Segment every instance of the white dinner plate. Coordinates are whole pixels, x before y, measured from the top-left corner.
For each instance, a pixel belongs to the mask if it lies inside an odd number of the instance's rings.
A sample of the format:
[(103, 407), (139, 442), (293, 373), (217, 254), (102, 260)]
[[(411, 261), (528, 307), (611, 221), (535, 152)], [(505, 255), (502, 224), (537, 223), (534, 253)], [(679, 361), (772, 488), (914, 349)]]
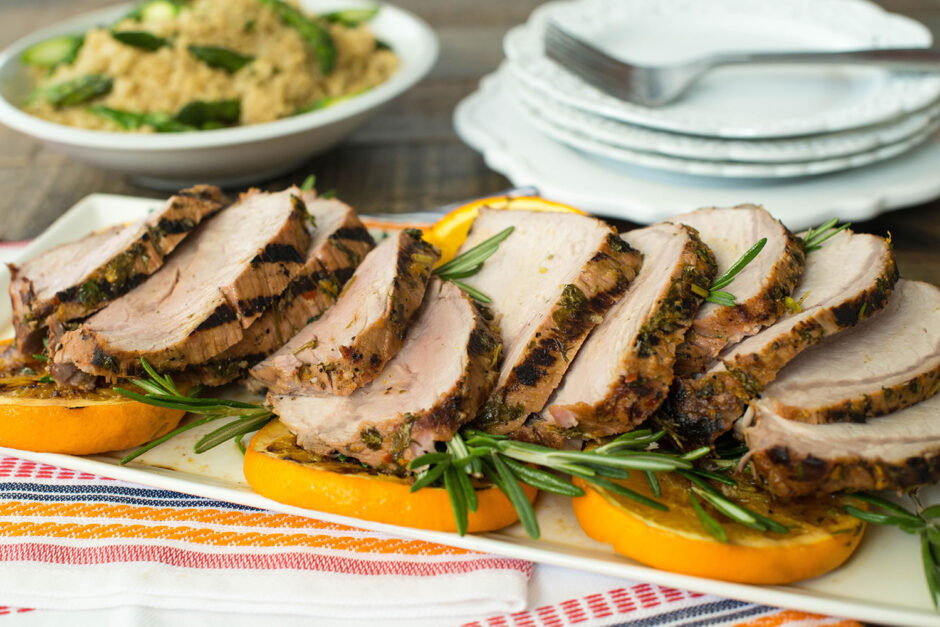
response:
[(875, 48), (929, 48), (932, 39), (928, 29), (914, 20), (885, 12), (867, 0), (656, 0), (579, 0), (570, 2), (555, 2), (539, 7), (526, 24), (515, 27), (505, 36), (504, 47), (513, 75), (544, 95), (584, 110), (639, 125), (697, 135), (740, 138), (779, 137), (825, 133), (885, 122), (929, 105), (940, 97), (940, 75), (891, 72), (883, 68), (839, 65), (740, 66), (717, 69), (701, 79), (679, 100), (661, 107), (646, 107), (620, 100), (588, 84), (545, 56), (541, 36), (549, 18), (620, 59), (643, 64), (670, 64), (717, 52), (830, 51)]
[[(497, 532), (464, 536), (370, 522), (284, 505), (255, 494), (244, 482), (241, 452), (230, 442), (199, 456), (192, 453), (193, 442), (215, 426), (210, 424), (192, 430), (141, 456), (142, 462), (120, 467), (117, 455), (81, 457), (27, 452), (0, 448), (0, 453), (151, 486), (254, 507), (384, 532), (406, 537), (619, 577), (759, 603), (874, 622), (909, 626), (938, 624), (940, 617), (932, 608), (921, 570), (918, 539), (893, 528), (871, 528), (855, 555), (844, 566), (825, 576), (787, 586), (758, 586), (730, 583), (666, 572), (647, 567), (615, 553), (609, 546), (589, 539), (576, 523), (568, 498), (542, 494), (535, 505), (542, 532), (541, 540), (529, 540), (519, 524)], [(160, 203), (154, 200), (95, 194), (84, 199), (67, 212), (23, 252), (22, 259), (105, 226), (139, 218)], [(10, 326), (9, 304), (0, 309), (0, 330)], [(10, 276), (5, 267), (0, 275), (0, 292), (6, 293)], [(940, 490), (932, 489), (924, 496), (933, 503), (940, 497)]]
[(516, 185), (534, 185), (546, 196), (598, 214), (643, 223), (651, 223), (693, 209), (706, 206), (731, 206), (747, 202), (760, 203), (793, 229), (805, 229), (835, 217), (848, 221), (863, 221), (891, 209), (920, 204), (940, 195), (940, 136), (934, 135), (922, 145), (904, 154), (882, 163), (836, 173), (796, 179), (717, 179), (663, 172), (591, 156), (552, 140), (530, 125), (515, 108), (505, 88), (490, 75), (482, 81), (480, 88), (462, 101), (455, 110), (454, 122), (457, 133), (469, 145), (482, 153), (488, 165), (506, 176)]
[(515, 105), (530, 124), (548, 137), (581, 151), (618, 162), (689, 175), (729, 178), (768, 179), (777, 179), (812, 176), (856, 168), (890, 159), (906, 152), (927, 140), (940, 125), (940, 120), (931, 122), (926, 128), (903, 140), (868, 151), (844, 156), (809, 161), (774, 163), (755, 163), (693, 159), (630, 149), (597, 140), (578, 129), (573, 130), (555, 123), (533, 108), (517, 100)]
[(53, 149), (101, 167), (130, 174), (146, 185), (175, 190), (197, 182), (239, 187), (292, 170), (306, 159), (335, 145), (374, 115), (380, 107), (408, 90), (429, 72), (438, 55), (438, 41), (432, 29), (418, 17), (395, 6), (371, 0), (302, 0), (304, 8), (313, 12), (324, 11), (339, 7), (379, 6), (381, 10), (368, 25), (376, 36), (390, 45), (399, 57), (399, 68), (387, 81), (363, 93), (323, 109), (270, 122), (216, 130), (149, 134), (96, 131), (62, 125), (35, 117), (18, 108), (32, 88), (28, 73), (21, 60), (22, 52), (33, 44), (58, 35), (82, 33), (92, 27), (112, 23), (134, 6), (125, 4), (85, 14), (31, 34), (16, 42), (0, 53), (0, 123), (43, 142)]
[(552, 125), (604, 143), (630, 150), (682, 158), (709, 161), (731, 161), (755, 163), (790, 163), (830, 159), (868, 152), (909, 139), (925, 131), (940, 115), (940, 104), (935, 104), (925, 109), (887, 123), (839, 132), (791, 138), (769, 139), (724, 139), (682, 134), (627, 123), (584, 111), (548, 97), (544, 94), (533, 90), (521, 81), (507, 80), (504, 68), (501, 80), (507, 83), (514, 99), (520, 101)]

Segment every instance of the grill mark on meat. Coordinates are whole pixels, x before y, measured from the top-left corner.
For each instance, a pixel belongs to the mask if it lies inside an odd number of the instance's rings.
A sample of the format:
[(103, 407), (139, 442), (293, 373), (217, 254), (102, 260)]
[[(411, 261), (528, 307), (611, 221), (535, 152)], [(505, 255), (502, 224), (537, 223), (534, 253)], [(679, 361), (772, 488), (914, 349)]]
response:
[[(474, 223), (463, 251), (509, 226), (516, 228), (478, 273), (465, 282), (493, 298), (492, 311), (503, 330), (503, 347), (506, 358), (496, 387), (475, 422), (476, 427), (495, 433), (511, 433), (519, 429), (529, 414), (540, 410), (556, 386), (587, 335), (624, 291), (635, 275), (640, 262), (640, 255), (603, 223), (595, 219), (574, 214), (540, 213), (521, 211), (507, 212), (483, 209)], [(513, 276), (507, 276), (506, 268), (512, 268)]]
[(934, 396), (928, 400), (866, 423), (810, 424), (787, 420), (775, 414), (772, 409), (760, 402), (754, 403), (739, 423), (739, 429), (751, 449), (746, 458), (754, 475), (767, 490), (779, 496), (794, 497), (843, 491), (884, 490), (906, 491), (940, 481), (940, 429), (936, 418), (940, 413), (940, 396)]
[(365, 226), (344, 227), (338, 228), (333, 236), (339, 240), (347, 240), (350, 242), (357, 242), (367, 244), (369, 248), (374, 247), (375, 243), (371, 235), (365, 227)]
[(762, 391), (762, 402), (783, 418), (811, 423), (861, 422), (902, 409), (932, 396), (940, 383), (940, 290), (933, 285), (901, 279), (897, 283), (884, 309), (850, 329), (828, 338), (802, 353), (784, 368), (778, 377)]
[(784, 366), (805, 349), (882, 309), (898, 277), (898, 272), (893, 253), (883, 238), (865, 234), (856, 234), (847, 230), (830, 239), (823, 248), (810, 255), (803, 281), (797, 291), (797, 298), (805, 292), (810, 300), (802, 312), (783, 319), (723, 353), (718, 364), (697, 379), (677, 379), (659, 417), (660, 423), (680, 446), (687, 449), (709, 445), (742, 415), (748, 402), (759, 394)]
[[(421, 304), (433, 264), (439, 258), (439, 251), (421, 239), (421, 232), (409, 229), (393, 235), (368, 255), (352, 276), (340, 296), (341, 284), (333, 277), (329, 286), (319, 279), (318, 287), (333, 298), (339, 297), (334, 307), (303, 329), (277, 352), (251, 370), (252, 376), (275, 393), (282, 394), (324, 391), (347, 396), (377, 376), (385, 363), (397, 353), (406, 334), (408, 323)], [(339, 238), (331, 237), (329, 241), (354, 262), (359, 255), (347, 246), (337, 247)], [(350, 245), (362, 248), (364, 243), (350, 241)]]
[(621, 236), (644, 254), (643, 266), (623, 298), (608, 311), (603, 322), (590, 335), (542, 412), (529, 417), (525, 425), (514, 437), (561, 448), (567, 438), (597, 439), (622, 433), (645, 421), (665, 399), (672, 381), (676, 347), (682, 340), (703, 298), (692, 291), (692, 285), (710, 285), (716, 273), (715, 259), (691, 227), (664, 223), (627, 233)]
[(238, 319), (236, 308), (226, 303), (217, 306), (213, 312), (201, 323), (196, 327), (196, 331), (206, 331), (227, 323), (230, 323)]
[[(787, 312), (783, 300), (793, 292), (805, 269), (806, 257), (801, 241), (761, 206), (746, 204), (731, 208), (706, 208), (675, 217), (670, 221), (686, 224), (700, 231), (701, 238), (718, 256), (719, 272), (723, 272), (749, 248), (764, 236), (769, 239), (763, 250), (726, 290), (735, 295), (737, 300), (734, 306), (726, 307), (705, 303), (677, 350), (676, 375), (686, 379), (706, 371), (725, 347), (734, 344), (772, 324)], [(746, 234), (736, 231), (742, 225), (749, 227)]]
[(252, 260), (252, 264), (289, 262), (301, 264), (305, 262), (305, 255), (301, 253), (298, 249), (289, 244), (270, 243)]
[(115, 226), (53, 249), (17, 267), (11, 266), (10, 294), (13, 308), (13, 320), (20, 350), (27, 354), (42, 352), (42, 340), (49, 317), (64, 323), (88, 316), (136, 287), (163, 265), (165, 257), (200, 223), (226, 206), (228, 202), (217, 187), (197, 186), (180, 192), (169, 199), (161, 210), (144, 218), (135, 224)]
[[(70, 374), (72, 365), (89, 375), (109, 378), (137, 374), (142, 356), (161, 371), (179, 371), (191, 364), (204, 362), (240, 340), (246, 328), (258, 317), (260, 307), (286, 288), (292, 276), (300, 270), (300, 264), (285, 261), (251, 264), (252, 260), (271, 243), (305, 250), (309, 241), (302, 202), (290, 199), (299, 189), (272, 194), (251, 191), (241, 196), (238, 202), (199, 226), (160, 270), (137, 287), (85, 321), (79, 328), (65, 333), (51, 354), (52, 374), (57, 380), (74, 379)], [(221, 254), (227, 263), (218, 262)]]
[(308, 451), (323, 455), (340, 453), (387, 472), (404, 475), (409, 460), (434, 449), (435, 443), (450, 440), (460, 427), (472, 419), (495, 383), (500, 342), (497, 330), (493, 328), (484, 311), (451, 283), (442, 283), (435, 279), (428, 288), (425, 301), (400, 352), (387, 363), (382, 375), (348, 396), (338, 396), (322, 393), (300, 396), (269, 394), (267, 399), (275, 412), (297, 437), (297, 443)]

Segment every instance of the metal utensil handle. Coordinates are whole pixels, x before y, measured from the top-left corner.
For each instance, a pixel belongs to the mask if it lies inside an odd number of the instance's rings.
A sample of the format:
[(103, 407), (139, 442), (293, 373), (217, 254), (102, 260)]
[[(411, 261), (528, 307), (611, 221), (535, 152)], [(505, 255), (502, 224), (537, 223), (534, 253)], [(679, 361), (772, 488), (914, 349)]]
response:
[(774, 53), (749, 53), (717, 55), (710, 60), (714, 66), (720, 65), (793, 63), (800, 64), (858, 64), (882, 66), (898, 69), (921, 71), (927, 70), (940, 71), (940, 51), (929, 49), (877, 49), (840, 52), (796, 52)]

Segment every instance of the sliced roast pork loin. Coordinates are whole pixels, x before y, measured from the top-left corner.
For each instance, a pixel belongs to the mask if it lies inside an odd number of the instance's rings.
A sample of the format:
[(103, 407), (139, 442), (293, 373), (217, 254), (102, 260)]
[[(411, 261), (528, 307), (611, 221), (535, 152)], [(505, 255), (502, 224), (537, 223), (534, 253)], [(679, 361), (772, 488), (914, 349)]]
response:
[(663, 425), (680, 445), (689, 448), (711, 444), (717, 436), (729, 430), (736, 419), (742, 415), (748, 401), (758, 395), (783, 367), (803, 350), (873, 314), (885, 306), (898, 275), (893, 253), (884, 238), (866, 234), (858, 234), (845, 230), (834, 236), (819, 249), (809, 254), (803, 278), (794, 295), (795, 300), (802, 303), (802, 311), (785, 316), (773, 325), (720, 353), (718, 362), (698, 378), (677, 380), (659, 416)]
[(623, 234), (622, 238), (643, 254), (643, 266), (624, 296), (606, 314), (603, 321), (590, 334), (565, 374), (561, 384), (538, 417), (528, 419), (520, 437), (560, 447), (566, 438), (575, 437), (594, 439), (625, 432), (648, 418), (664, 400), (672, 381), (676, 347), (682, 340), (703, 298), (691, 290), (693, 285), (708, 287), (715, 276), (716, 266), (712, 255), (693, 230), (683, 225), (663, 223)]
[(497, 385), (476, 422), (479, 428), (495, 433), (510, 433), (519, 429), (530, 414), (541, 410), (590, 331), (600, 322), (607, 311), (623, 294), (639, 269), (641, 257), (606, 224), (593, 218), (573, 213), (548, 213), (481, 209), (461, 250), (465, 251), (511, 226), (515, 229), (475, 275), (464, 281), (492, 299), (491, 307), (501, 330), (504, 359)]
[(847, 422), (864, 422), (867, 418), (883, 415), (922, 401), (936, 391), (940, 377), (940, 289), (927, 283), (900, 279), (896, 285), (884, 309), (850, 329), (828, 338), (797, 356), (761, 393), (762, 403), (783, 418), (812, 423)]
[(347, 395), (375, 378), (389, 359), (395, 355), (401, 347), (409, 322), (418, 309), (425, 294), (432, 266), (439, 257), (439, 251), (423, 240), (420, 231), (409, 229), (390, 236), (367, 255), (352, 276), (335, 304), (319, 318), (305, 327), (278, 351), (251, 369), (251, 376), (275, 393), (284, 394), (325, 391), (334, 394)]
[(748, 444), (750, 466), (759, 480), (774, 494), (791, 497), (848, 490), (906, 490), (940, 481), (940, 396), (935, 395), (930, 399), (897, 412), (862, 423), (809, 424), (785, 419), (759, 401), (751, 405), (738, 427)]
[(426, 297), (398, 354), (388, 362), (379, 377), (347, 396), (320, 393), (308, 395), (267, 395), (273, 410), (295, 435), (300, 446), (318, 454), (342, 453), (374, 467), (402, 473), (410, 460), (434, 449), (435, 442), (450, 440), (460, 427), (473, 418), (495, 382), (500, 343), (497, 332), (487, 322), (491, 315), (472, 301), (453, 284), (433, 279), (428, 288)]
[(244, 375), (249, 367), (260, 361), (279, 348), (305, 326), (320, 316), (334, 302), (362, 259), (374, 246), (373, 239), (352, 208), (336, 199), (317, 199), (314, 192), (305, 192), (302, 198), (314, 227), (304, 267), (275, 301), (245, 332), (240, 341), (206, 362), (187, 369), (187, 373), (200, 383), (217, 386), (230, 382)]
[(202, 363), (239, 341), (246, 329), (285, 288), (302, 267), (309, 241), (303, 204), (296, 197), (296, 189), (275, 193), (248, 192), (236, 203), (204, 223), (175, 252), (164, 266), (146, 281), (82, 323), (77, 329), (65, 333), (52, 346), (52, 375), (61, 383), (87, 386), (90, 382), (81, 374), (110, 377), (140, 373), (140, 358), (145, 358), (160, 371), (178, 371), (193, 363)]
[(792, 293), (804, 270), (805, 254), (799, 240), (782, 224), (761, 207), (747, 204), (731, 208), (706, 208), (675, 217), (670, 221), (693, 226), (715, 255), (719, 273), (724, 272), (749, 249), (764, 237), (768, 240), (760, 253), (724, 290), (734, 295), (736, 300), (732, 308), (709, 302), (703, 304), (677, 353), (676, 376), (687, 377), (703, 372), (709, 367), (722, 349), (758, 332), (762, 328), (773, 323), (785, 312), (784, 299)]
[(129, 291), (158, 269), (166, 257), (201, 221), (222, 209), (228, 203), (219, 188), (203, 185), (183, 190), (168, 200), (161, 209), (134, 223), (111, 227), (50, 250), (18, 266), (10, 265), (11, 275), (10, 293), (18, 348), (25, 354), (42, 352), (42, 340), (47, 322), (64, 323), (87, 316)]

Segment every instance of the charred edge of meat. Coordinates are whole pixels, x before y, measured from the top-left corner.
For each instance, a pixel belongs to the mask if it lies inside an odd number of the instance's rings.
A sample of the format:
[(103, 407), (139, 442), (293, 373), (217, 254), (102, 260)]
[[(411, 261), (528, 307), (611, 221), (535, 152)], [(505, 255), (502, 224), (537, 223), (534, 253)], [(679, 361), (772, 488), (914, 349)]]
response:
[(738, 378), (729, 372), (704, 374), (700, 379), (676, 379), (656, 419), (659, 424), (684, 451), (712, 444), (716, 438), (730, 429), (734, 421), (743, 414), (746, 404), (753, 397), (745, 391)]
[(367, 244), (369, 248), (375, 247), (375, 241), (367, 229), (363, 226), (356, 226), (352, 227), (342, 227), (337, 229), (331, 237), (340, 240), (347, 240)]
[(197, 331), (207, 331), (223, 324), (229, 323), (238, 319), (238, 315), (235, 308), (225, 303), (217, 306), (213, 312), (194, 330)]
[(806, 253), (799, 238), (780, 223), (785, 230), (787, 239), (783, 255), (771, 270), (769, 289), (731, 307), (722, 307), (713, 311), (707, 320), (696, 321), (686, 335), (685, 341), (678, 347), (675, 370), (677, 376), (686, 378), (705, 371), (717, 355), (728, 343), (726, 329), (745, 329), (745, 337), (755, 334), (760, 328), (770, 325), (786, 313), (785, 298), (791, 295), (801, 279), (806, 263)]
[(937, 482), (940, 478), (940, 451), (932, 451), (900, 461), (870, 460), (858, 458), (821, 459), (815, 456), (798, 453), (785, 446), (777, 446), (754, 452), (750, 458), (750, 465), (755, 476), (766, 489), (777, 496), (795, 497), (821, 493), (832, 493), (844, 490), (880, 490), (884, 489), (907, 490)]
[(305, 255), (294, 246), (290, 244), (276, 243), (271, 242), (263, 250), (251, 260), (251, 265), (256, 266), (266, 263), (293, 263), (302, 264), (305, 260)]
[[(433, 433), (436, 441), (447, 441), (465, 424), (472, 420), (495, 385), (498, 375), (497, 365), (500, 359), (501, 349), (500, 333), (495, 324), (485, 315), (489, 311), (465, 296), (478, 313), (467, 344), (467, 365), (461, 377), (449, 391), (446, 398), (435, 403), (432, 408), (415, 414), (408, 413), (393, 431), (383, 434), (374, 427), (368, 427), (360, 431), (360, 441), (370, 450), (380, 450), (390, 437), (388, 452), (381, 467), (383, 471), (395, 474), (404, 474), (411, 457), (408, 453), (413, 442), (412, 432)], [(355, 452), (351, 450), (345, 453), (355, 458)]]
[(940, 368), (921, 374), (915, 378), (890, 387), (882, 387), (876, 394), (867, 394), (821, 409), (782, 405), (775, 408), (781, 417), (794, 421), (815, 424), (842, 423), (848, 422), (863, 423), (869, 418), (883, 416), (918, 403), (933, 396), (940, 386)]
[(747, 403), (759, 394), (784, 366), (803, 350), (818, 343), (833, 332), (826, 330), (834, 324), (838, 329), (852, 326), (885, 306), (898, 276), (896, 263), (892, 255), (883, 273), (870, 288), (832, 309), (829, 317), (823, 312), (794, 326), (786, 336), (776, 339), (760, 353), (735, 356), (732, 360), (723, 362), (726, 370), (704, 375), (697, 379), (678, 379), (664, 406), (664, 415), (669, 419), (662, 423), (679, 445), (688, 448), (710, 445), (716, 437), (727, 431), (742, 414)]
[(266, 353), (257, 353), (242, 356), (225, 358), (215, 358), (203, 363), (188, 368), (184, 371), (184, 375), (204, 385), (215, 387), (221, 386), (236, 380), (245, 374), (248, 368), (266, 357)]
[(602, 320), (605, 313), (624, 293), (636, 274), (642, 261), (642, 255), (613, 233), (582, 270), (574, 283), (566, 284), (559, 299), (534, 335), (535, 340), (527, 347), (523, 361), (514, 367), (503, 385), (486, 404), (476, 423), (480, 428), (499, 434), (511, 433), (521, 427), (529, 413), (540, 410), (561, 379), (570, 362), (591, 330)]
[(558, 431), (564, 438), (578, 437), (595, 439), (624, 432), (648, 419), (666, 399), (672, 381), (675, 348), (682, 340), (703, 299), (692, 290), (692, 285), (709, 285), (717, 272), (715, 260), (710, 250), (702, 243), (694, 229), (686, 227), (691, 238), (683, 253), (683, 265), (678, 275), (674, 276), (658, 310), (640, 329), (631, 354), (625, 360), (628, 366), (601, 404), (569, 408), (579, 415), (577, 428), (561, 430), (542, 421), (533, 422), (533, 427)]

